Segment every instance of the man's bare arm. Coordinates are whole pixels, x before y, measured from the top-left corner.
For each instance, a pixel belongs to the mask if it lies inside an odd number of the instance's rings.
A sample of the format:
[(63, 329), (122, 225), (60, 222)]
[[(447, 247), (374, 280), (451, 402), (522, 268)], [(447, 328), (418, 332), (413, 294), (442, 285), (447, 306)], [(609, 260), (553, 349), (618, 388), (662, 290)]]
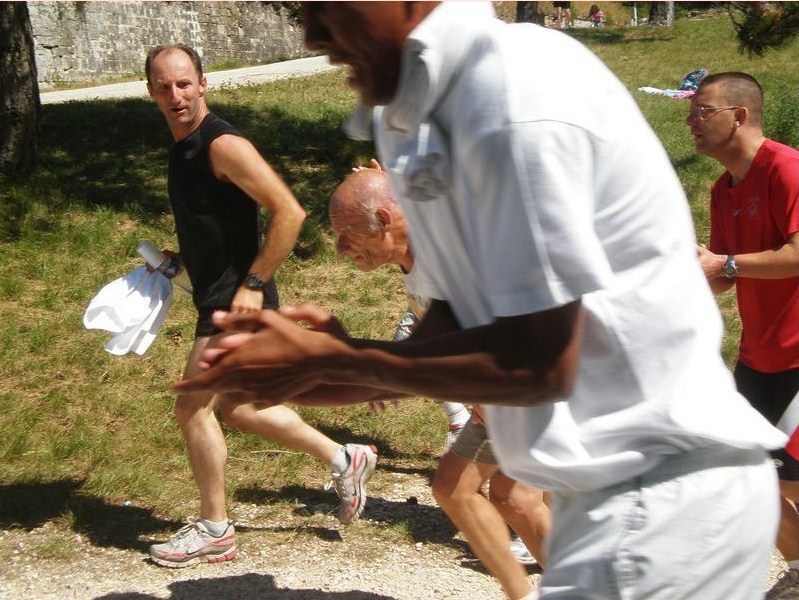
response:
[(539, 313), (499, 319), (494, 324), (448, 333), (423, 341), (390, 342), (336, 337), (326, 332), (302, 327), (274, 311), (265, 311), (248, 319), (230, 315), (224, 326), (258, 331), (228, 338), (227, 346), (207, 354), (208, 368), (200, 375), (175, 385), (177, 393), (201, 390), (233, 391), (276, 402), (297, 401), (306, 404), (330, 404), (337, 386), (348, 386), (352, 403), (409, 395), (497, 404), (530, 405), (567, 398), (575, 382), (582, 338), (583, 318), (580, 301), (560, 307)]

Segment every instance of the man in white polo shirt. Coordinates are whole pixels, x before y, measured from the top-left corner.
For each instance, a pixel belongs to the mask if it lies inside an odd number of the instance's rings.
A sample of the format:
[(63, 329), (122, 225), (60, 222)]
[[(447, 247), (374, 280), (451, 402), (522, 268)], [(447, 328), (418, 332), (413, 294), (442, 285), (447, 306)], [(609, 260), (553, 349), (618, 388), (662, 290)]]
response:
[(765, 450), (785, 445), (786, 439), (741, 398), (719, 354), (722, 323), (696, 257), (693, 228), (685, 196), (666, 154), (626, 89), (595, 56), (565, 34), (531, 25), (507, 25), (495, 19), (489, 3), (336, 3), (306, 3), (304, 18), (307, 46), (351, 67), (350, 81), (366, 106), (386, 105), (375, 128), (378, 153), (408, 220), (418, 267), (419, 293), (435, 299), (409, 344), (353, 339), (322, 309), (307, 305), (245, 317), (219, 315), (215, 322), (225, 328), (249, 330), (206, 354), (207, 371), (175, 389), (230, 389), (280, 402), (325, 405), (412, 395), (486, 403), (490, 436), (502, 469), (508, 476), (552, 492), (553, 527), (547, 542), (548, 567), (542, 578), (540, 598), (750, 600), (762, 595), (777, 523), (778, 484)]

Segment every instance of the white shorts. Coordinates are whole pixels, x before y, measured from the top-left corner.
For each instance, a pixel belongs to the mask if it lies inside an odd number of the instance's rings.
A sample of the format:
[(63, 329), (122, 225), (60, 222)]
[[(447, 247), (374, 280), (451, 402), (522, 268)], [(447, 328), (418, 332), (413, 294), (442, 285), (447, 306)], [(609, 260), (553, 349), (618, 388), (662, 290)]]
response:
[(779, 513), (778, 483), (772, 462), (765, 452), (713, 447), (670, 457), (653, 470), (628, 482), (593, 492), (552, 494), (553, 529), (547, 541), (548, 566), (543, 575), (540, 591), (540, 600), (754, 600), (763, 597), (771, 555), (775, 542)]

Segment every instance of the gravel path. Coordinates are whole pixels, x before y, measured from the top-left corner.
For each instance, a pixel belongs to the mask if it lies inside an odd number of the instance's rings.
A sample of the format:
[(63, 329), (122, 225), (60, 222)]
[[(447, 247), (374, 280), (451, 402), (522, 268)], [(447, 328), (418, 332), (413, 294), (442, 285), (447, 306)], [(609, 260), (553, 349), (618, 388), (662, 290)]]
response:
[[(150, 534), (127, 540), (105, 539), (100, 531), (77, 533), (59, 518), (31, 530), (13, 529), (0, 532), (0, 600), (148, 600), (152, 599), (321, 600), (436, 600), (473, 599), (500, 600), (504, 597), (497, 583), (487, 574), (432, 499), (426, 475), (378, 469), (362, 520), (349, 528), (341, 526), (332, 514), (338, 499), (332, 492), (313, 494), (308, 500), (289, 506), (255, 502), (234, 504), (231, 511), (237, 518), (240, 552), (236, 560), (216, 565), (204, 564), (183, 569), (165, 569), (146, 560), (146, 546), (159, 536)], [(137, 507), (117, 507), (122, 519), (128, 510), (132, 530), (142, 530), (151, 513)], [(538, 567), (528, 568), (533, 583), (540, 577)]]
[[(500, 600), (505, 597), (496, 581), (488, 575), (432, 499), (426, 475), (390, 468), (377, 471), (362, 520), (350, 527), (342, 527), (332, 514), (338, 504), (334, 493), (310, 491), (292, 504), (275, 504), (263, 499), (232, 504), (230, 513), (236, 515), (240, 554), (234, 561), (216, 565), (204, 564), (183, 569), (165, 569), (147, 561), (146, 547), (153, 541), (164, 537), (158, 531), (178, 526), (152, 516), (150, 511), (137, 507), (113, 507), (111, 524), (106, 513), (91, 521), (104, 526), (71, 527), (67, 518), (52, 519), (33, 529), (18, 528), (0, 531), (0, 600), (345, 600)], [(776, 552), (771, 564), (770, 586), (785, 564)], [(533, 585), (541, 578), (538, 567), (527, 568)], [(112, 531), (121, 522), (128, 527)]]

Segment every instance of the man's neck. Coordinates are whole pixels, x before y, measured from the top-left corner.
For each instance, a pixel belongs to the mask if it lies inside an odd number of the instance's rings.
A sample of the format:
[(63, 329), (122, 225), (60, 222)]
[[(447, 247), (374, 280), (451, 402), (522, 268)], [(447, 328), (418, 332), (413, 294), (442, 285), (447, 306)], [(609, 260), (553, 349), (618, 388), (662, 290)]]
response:
[(193, 132), (199, 128), (205, 118), (210, 112), (206, 105), (203, 105), (196, 118), (190, 123), (185, 124), (177, 122), (171, 122), (167, 124), (173, 137), (176, 142), (181, 141), (187, 137)]
[(728, 149), (724, 155), (717, 160), (729, 171), (732, 177), (732, 185), (736, 185), (742, 181), (748, 172), (759, 150), (766, 138), (760, 133), (741, 140), (741, 143)]

